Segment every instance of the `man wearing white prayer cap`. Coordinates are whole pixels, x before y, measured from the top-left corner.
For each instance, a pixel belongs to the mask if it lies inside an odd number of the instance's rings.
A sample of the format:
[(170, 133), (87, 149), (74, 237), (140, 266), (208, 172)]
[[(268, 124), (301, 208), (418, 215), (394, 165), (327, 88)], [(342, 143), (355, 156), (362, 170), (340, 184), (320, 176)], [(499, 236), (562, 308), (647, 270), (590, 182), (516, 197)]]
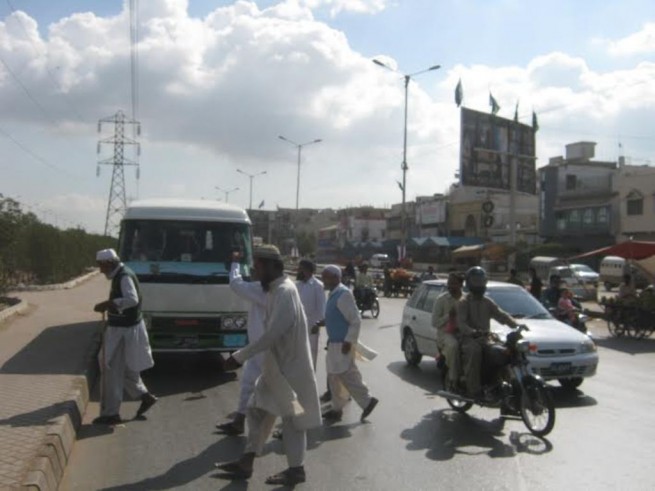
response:
[(252, 476), (255, 457), (263, 452), (265, 443), (277, 418), (282, 417), (282, 438), (288, 465), (287, 469), (266, 479), (266, 483), (291, 487), (306, 481), (304, 463), (307, 444), (306, 431), (321, 425), (320, 405), (311, 357), (306, 316), (296, 286), (284, 274), (284, 264), (277, 246), (265, 245), (254, 249), (253, 254), (256, 273), (266, 294), (264, 332), (261, 337), (235, 353), (227, 359), (224, 365), (225, 370), (234, 370), (245, 362), (260, 353), (264, 353), (264, 362), (247, 410), (248, 435), (245, 450), (241, 457), (235, 461), (215, 464), (226, 473), (220, 476), (231, 479), (246, 479)]
[(378, 403), (378, 399), (371, 397), (368, 387), (364, 383), (355, 362), (355, 353), (357, 349), (361, 321), (359, 312), (352, 291), (341, 282), (341, 269), (335, 265), (329, 265), (323, 268), (322, 277), (325, 287), (330, 291), (326, 305), (325, 322), (328, 339), (328, 348), (326, 358), (329, 388), (331, 394), (332, 408), (323, 415), (324, 419), (330, 421), (338, 421), (342, 419), (343, 408), (347, 403), (350, 395), (363, 410), (359, 420), (364, 421), (371, 413)]
[(150, 368), (154, 365), (146, 329), (141, 310), (142, 298), (137, 277), (134, 272), (125, 266), (113, 249), (105, 249), (97, 252), (96, 260), (101, 272), (111, 281), (109, 299), (95, 305), (94, 310), (98, 312), (106, 312), (108, 321), (99, 358), (101, 371), (101, 414), (92, 423), (112, 425), (122, 422), (119, 412), (124, 390), (131, 398), (142, 400), (135, 416), (142, 417), (155, 403), (158, 399), (148, 391), (140, 376), (140, 372)]

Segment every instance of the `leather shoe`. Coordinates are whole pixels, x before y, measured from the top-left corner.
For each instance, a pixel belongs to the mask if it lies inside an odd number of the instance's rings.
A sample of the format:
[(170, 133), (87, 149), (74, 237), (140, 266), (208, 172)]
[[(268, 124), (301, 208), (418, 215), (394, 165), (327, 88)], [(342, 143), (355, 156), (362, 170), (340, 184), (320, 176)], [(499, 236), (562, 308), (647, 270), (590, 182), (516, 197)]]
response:
[(343, 414), (342, 410), (338, 410), (330, 409), (330, 410), (323, 414), (322, 416), (325, 420), (334, 422), (341, 421)]
[(301, 465), (300, 467), (294, 467), (269, 477), (265, 480), (266, 484), (292, 487), (300, 483), (304, 483), (306, 480), (306, 475), (304, 469)]
[(215, 467), (223, 471), (228, 474), (230, 478), (235, 479), (249, 479), (252, 475), (252, 469), (245, 469), (238, 460), (233, 462), (219, 463), (215, 463)]
[(115, 425), (123, 423), (120, 415), (106, 415), (104, 416), (100, 416), (95, 418), (92, 422), (92, 424), (97, 425)]
[(370, 415), (377, 405), (379, 401), (376, 397), (372, 397), (369, 403), (363, 411), (360, 420), (362, 422)]
[(225, 423), (216, 425), (217, 430), (222, 433), (231, 436), (235, 436), (243, 434), (245, 430), (244, 424), (236, 421), (232, 421)]
[(145, 393), (141, 399), (142, 401), (137, 411), (136, 416), (137, 418), (142, 416), (156, 403), (158, 399), (153, 395), (149, 393)]

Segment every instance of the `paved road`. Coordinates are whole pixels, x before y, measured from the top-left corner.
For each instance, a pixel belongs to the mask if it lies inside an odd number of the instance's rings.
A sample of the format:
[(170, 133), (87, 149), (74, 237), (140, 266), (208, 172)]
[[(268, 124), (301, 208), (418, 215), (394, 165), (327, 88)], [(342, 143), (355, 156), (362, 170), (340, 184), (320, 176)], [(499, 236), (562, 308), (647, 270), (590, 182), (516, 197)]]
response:
[[(557, 423), (546, 441), (531, 436), (520, 421), (500, 421), (497, 411), (475, 408), (466, 416), (449, 411), (445, 401), (432, 395), (438, 387), (438, 374), (433, 360), (424, 360), (418, 369), (406, 368), (399, 349), (398, 325), (404, 300), (383, 298), (381, 318), (364, 320), (361, 338), (381, 353), (378, 359), (361, 367), (367, 382), (381, 402), (367, 424), (358, 423), (359, 407), (349, 407), (342, 423), (313, 433), (306, 465), (310, 482), (297, 489), (328, 490), (516, 489), (653, 489), (651, 462), (655, 453), (655, 424), (652, 415), (655, 399), (651, 378), (655, 362), (655, 340), (638, 341), (605, 339), (606, 330), (601, 323), (593, 326), (599, 340), (601, 361), (597, 377), (586, 381), (578, 392), (568, 395), (560, 389), (554, 389), (557, 406)], [(147, 384), (163, 398), (152, 410), (148, 421), (130, 422), (108, 434), (84, 425), (61, 489), (149, 490), (154, 489), (266, 489), (264, 477), (286, 466), (280, 442), (270, 442), (249, 483), (222, 481), (213, 468), (213, 463), (234, 458), (243, 447), (243, 439), (222, 437), (213, 433), (213, 424), (234, 409), (239, 383), (217, 372), (213, 361), (175, 357), (161, 360), (147, 376)], [(88, 423), (97, 413), (97, 404), (91, 404), (84, 420)], [(136, 402), (123, 405), (123, 416), (134, 414)], [(319, 374), (320, 386), (325, 378), (322, 369)]]

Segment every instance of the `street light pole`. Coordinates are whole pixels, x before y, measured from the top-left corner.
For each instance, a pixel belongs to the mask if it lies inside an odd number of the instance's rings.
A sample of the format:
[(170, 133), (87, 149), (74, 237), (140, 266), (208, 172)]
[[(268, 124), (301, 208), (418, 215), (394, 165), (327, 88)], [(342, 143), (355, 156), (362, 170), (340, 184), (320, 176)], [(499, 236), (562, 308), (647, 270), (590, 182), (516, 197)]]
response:
[(297, 158), (297, 181), (296, 204), (296, 212), (299, 208), (299, 195), (300, 179), (301, 157), (302, 147), (313, 144), (322, 142), (322, 140), (318, 139), (300, 144), (297, 143), (283, 136), (279, 136), (278, 138), (286, 142), (291, 144), (297, 148), (298, 155)]
[(224, 193), (225, 195), (225, 202), (228, 203), (229, 194), (235, 191), (239, 190), (239, 187), (234, 188), (229, 190), (223, 189), (219, 187), (216, 186), (215, 189)]
[[(401, 234), (401, 254), (404, 258), (406, 252), (407, 232), (407, 220), (406, 197), (406, 175), (408, 170), (407, 157), (407, 138), (408, 116), (408, 88), (410, 80), (414, 77), (423, 73), (439, 69), (441, 65), (434, 65), (424, 70), (410, 74), (403, 74), (405, 92), (404, 95), (404, 118), (403, 141), (403, 159), (401, 167), (403, 173), (402, 182)], [(386, 69), (396, 72), (398, 71), (378, 60), (372, 59), (373, 63)]]
[(262, 171), (258, 173), (252, 174), (246, 172), (239, 169), (236, 171), (248, 177), (250, 181), (249, 196), (249, 210), (252, 210), (252, 199), (253, 183), (253, 179), (258, 176), (262, 175), (267, 174), (267, 171)]

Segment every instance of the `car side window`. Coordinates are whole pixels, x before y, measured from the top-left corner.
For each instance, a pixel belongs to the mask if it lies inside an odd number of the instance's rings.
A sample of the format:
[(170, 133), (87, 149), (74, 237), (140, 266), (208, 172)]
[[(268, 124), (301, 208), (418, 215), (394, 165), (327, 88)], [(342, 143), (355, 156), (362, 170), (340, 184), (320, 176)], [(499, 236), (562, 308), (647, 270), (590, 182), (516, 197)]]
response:
[(422, 298), (425, 294), (426, 287), (422, 284), (412, 295), (407, 303), (408, 306), (412, 308), (417, 308), (422, 299)]
[(432, 286), (427, 288), (427, 294), (422, 298), (421, 305), (418, 305), (420, 309), (426, 312), (432, 312), (435, 302), (438, 296), (442, 293), (443, 289), (439, 287)]

